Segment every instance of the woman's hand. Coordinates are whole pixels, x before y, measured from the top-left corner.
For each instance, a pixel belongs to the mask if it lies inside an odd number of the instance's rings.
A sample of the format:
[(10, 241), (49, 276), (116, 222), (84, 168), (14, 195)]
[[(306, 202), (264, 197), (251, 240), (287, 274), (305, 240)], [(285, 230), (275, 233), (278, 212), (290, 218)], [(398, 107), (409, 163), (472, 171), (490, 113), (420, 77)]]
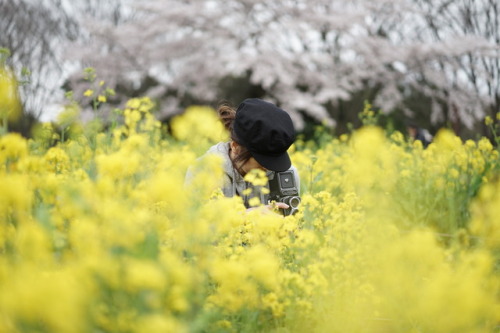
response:
[(266, 206), (267, 207), (272, 210), (279, 209), (288, 209), (289, 207), (289, 205), (285, 203), (281, 202), (274, 202)]

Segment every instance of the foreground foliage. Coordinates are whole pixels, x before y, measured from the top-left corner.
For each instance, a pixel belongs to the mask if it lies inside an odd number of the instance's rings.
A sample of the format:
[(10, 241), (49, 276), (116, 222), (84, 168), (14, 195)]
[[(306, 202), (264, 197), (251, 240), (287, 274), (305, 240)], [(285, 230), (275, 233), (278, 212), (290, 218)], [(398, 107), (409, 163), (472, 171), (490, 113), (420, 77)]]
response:
[(442, 131), (425, 151), (418, 143), (407, 143), (399, 132), (388, 137), (380, 128), (367, 127), (337, 139), (319, 135), (319, 143), (298, 141), (292, 148), (291, 158), (301, 173), (303, 203), (300, 213), (286, 218), (258, 209), (247, 213), (239, 198), (222, 198), (217, 192), (218, 161), (208, 159), (189, 187), (184, 185), (184, 173), (210, 145), (226, 137), (212, 110), (195, 106), (173, 122), (170, 134), (163, 133), (160, 124), (150, 115), (151, 104), (145, 99), (133, 99), (120, 114), (124, 125), (114, 125), (104, 131), (95, 123), (84, 126), (69, 122), (65, 130), (67, 140), (61, 140), (49, 123), (41, 127), (35, 140), (26, 140), (12, 133), (0, 137), (0, 332), (404, 332), (481, 332), (497, 330), (500, 320), (500, 279), (498, 274), (500, 253), (500, 191), (498, 153), (487, 140), (463, 142), (449, 131)]

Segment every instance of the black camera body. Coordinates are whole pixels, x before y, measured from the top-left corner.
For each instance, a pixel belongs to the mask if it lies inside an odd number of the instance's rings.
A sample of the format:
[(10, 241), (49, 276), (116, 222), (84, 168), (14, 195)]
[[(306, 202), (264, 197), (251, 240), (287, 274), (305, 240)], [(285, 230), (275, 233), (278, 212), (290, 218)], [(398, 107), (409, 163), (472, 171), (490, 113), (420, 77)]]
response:
[(272, 173), (269, 177), (269, 200), (273, 201), (286, 203), (289, 207), (288, 209), (281, 209), (284, 216), (291, 215), (295, 214), (298, 210), (301, 200), (299, 194), (299, 189), (297, 183), (296, 185), (294, 170), (288, 170), (283, 172), (276, 172)]

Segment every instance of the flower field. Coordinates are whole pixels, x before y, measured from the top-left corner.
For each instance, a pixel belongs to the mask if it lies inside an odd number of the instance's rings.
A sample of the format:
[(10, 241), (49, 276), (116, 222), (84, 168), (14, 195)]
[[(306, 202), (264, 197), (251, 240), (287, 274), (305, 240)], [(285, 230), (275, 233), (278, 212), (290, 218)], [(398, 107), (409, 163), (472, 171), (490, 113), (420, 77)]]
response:
[(153, 116), (148, 99), (131, 99), (124, 110), (115, 111), (118, 121), (105, 129), (94, 121), (84, 126), (66, 118), (63, 136), (48, 123), (37, 129), (34, 139), (25, 139), (13, 133), (0, 136), (0, 332), (410, 332), (494, 332), (500, 330), (500, 161), (498, 151), (485, 139), (464, 142), (447, 130), (440, 131), (428, 148), (406, 141), (400, 133), (389, 134), (370, 125), (336, 139), (318, 131), (316, 142), (299, 140), (291, 147), (291, 160), (300, 172), (302, 205), (299, 214), (285, 217), (258, 208), (247, 213), (239, 198), (223, 198), (217, 190), (217, 176), (222, 172), (216, 159), (206, 159), (189, 186), (184, 184), (184, 174), (211, 145), (227, 138), (212, 109), (194, 106), (173, 120), (167, 132)]

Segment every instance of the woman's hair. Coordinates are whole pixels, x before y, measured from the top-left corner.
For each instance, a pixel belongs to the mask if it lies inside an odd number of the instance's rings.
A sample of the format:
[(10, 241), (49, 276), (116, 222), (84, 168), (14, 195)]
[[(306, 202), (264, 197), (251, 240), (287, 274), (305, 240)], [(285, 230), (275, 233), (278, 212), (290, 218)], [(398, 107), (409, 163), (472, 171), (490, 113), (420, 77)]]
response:
[(239, 154), (232, 160), (233, 166), (245, 164), (252, 156), (248, 149), (240, 144), (234, 132), (233, 125), (236, 115), (236, 109), (227, 102), (223, 102), (219, 104), (217, 109), (218, 115), (225, 128), (229, 131), (231, 140), (237, 143), (241, 147)]
[(219, 105), (217, 110), (218, 114), (218, 115), (224, 126), (231, 134), (232, 131), (232, 126), (236, 115), (236, 111), (229, 103), (225, 102), (224, 102)]

